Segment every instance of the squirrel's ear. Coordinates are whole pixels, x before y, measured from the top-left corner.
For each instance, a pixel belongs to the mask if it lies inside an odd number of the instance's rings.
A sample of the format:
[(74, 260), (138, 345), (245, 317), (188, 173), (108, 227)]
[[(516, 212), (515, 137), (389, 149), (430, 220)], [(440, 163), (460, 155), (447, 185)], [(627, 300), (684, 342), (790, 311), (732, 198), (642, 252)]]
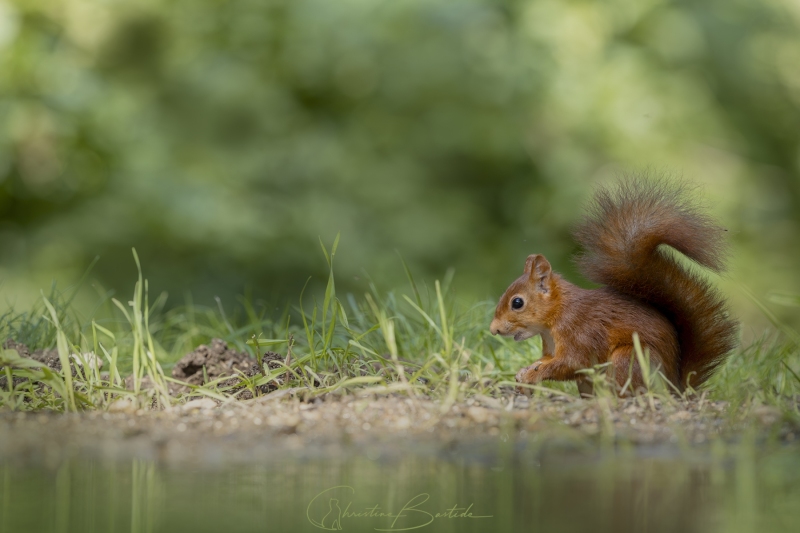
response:
[(544, 256), (540, 254), (536, 254), (532, 255), (529, 255), (526, 261), (525, 271), (529, 276), (531, 281), (539, 292), (549, 292), (549, 280), (551, 275), (552, 269), (550, 264)]
[(534, 264), (536, 259), (538, 256), (538, 254), (532, 254), (527, 257), (525, 265), (524, 272), (522, 273), (528, 274), (530, 275), (533, 269)]

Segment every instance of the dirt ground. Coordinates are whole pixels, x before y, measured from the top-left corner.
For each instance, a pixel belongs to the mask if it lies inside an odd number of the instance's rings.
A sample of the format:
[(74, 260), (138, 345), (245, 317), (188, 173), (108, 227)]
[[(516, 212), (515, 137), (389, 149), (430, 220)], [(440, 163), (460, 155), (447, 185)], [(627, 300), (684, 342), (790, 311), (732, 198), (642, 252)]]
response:
[[(212, 339), (210, 345), (201, 345), (180, 359), (172, 369), (172, 377), (191, 385), (203, 385), (227, 376), (231, 378), (218, 382), (218, 388), (232, 387), (228, 393), (237, 399), (242, 400), (253, 398), (252, 392), (241, 386), (236, 386), (240, 381), (240, 377), (253, 377), (260, 372), (256, 359), (245, 353), (232, 350), (222, 339)], [(20, 356), (32, 359), (46, 365), (52, 370), (61, 371), (62, 366), (57, 349), (31, 351), (25, 344), (9, 339), (2, 343), (2, 348), (16, 350)], [(262, 362), (270, 369), (278, 368), (276, 361), (284, 361), (283, 355), (269, 351), (263, 355)], [(190, 387), (169, 383), (170, 393), (176, 395), (189, 392)], [(275, 383), (259, 386), (259, 393), (264, 394), (276, 389)], [(87, 360), (91, 359), (103, 369), (103, 361), (92, 354), (85, 354)], [(133, 389), (133, 380), (131, 375), (125, 379), (125, 384), (128, 389)], [(6, 387), (7, 378), (0, 374), (0, 387)], [(74, 357), (71, 365), (72, 375), (76, 375)], [(18, 378), (14, 378), (15, 385), (22, 381)], [(147, 388), (147, 381), (143, 386)]]
[[(32, 351), (24, 344), (15, 342), (14, 340), (9, 339), (2, 343), (2, 348), (16, 350), (21, 357), (29, 358), (44, 364), (56, 371), (60, 371), (62, 367), (57, 350), (53, 349), (47, 350), (38, 350)], [(0, 388), (7, 388), (7, 377), (4, 375), (0, 375)], [(14, 377), (14, 385), (17, 385), (21, 380)]]
[[(193, 385), (201, 385), (231, 375), (231, 379), (225, 380), (219, 383), (219, 387), (226, 387), (234, 385), (239, 381), (237, 376), (253, 377), (260, 373), (257, 361), (247, 354), (230, 349), (222, 339), (213, 339), (209, 345), (201, 345), (196, 349), (180, 359), (173, 368), (172, 377)], [(284, 357), (277, 353), (269, 351), (262, 356), (262, 362), (270, 369), (281, 367), (274, 361), (283, 361)], [(253, 399), (252, 392), (240, 386), (233, 388), (228, 392), (238, 400)], [(276, 389), (274, 382), (259, 387), (259, 393), (265, 394)], [(175, 393), (188, 392), (188, 387), (177, 386), (171, 392)]]
[[(745, 436), (782, 443), (800, 443), (800, 430), (777, 410), (766, 406), (734, 409), (725, 402), (713, 402), (701, 397), (686, 401), (639, 397), (619, 400), (570, 397), (556, 394), (531, 398), (509, 391), (502, 397), (473, 396), (444, 409), (441, 401), (398, 394), (380, 395), (341, 391), (310, 399), (306, 390), (263, 387), (258, 398), (242, 387), (234, 387), (228, 403), (202, 398), (163, 410), (138, 409), (129, 400), (118, 400), (107, 410), (65, 414), (0, 411), (0, 459), (56, 460), (76, 456), (115, 458), (146, 457), (170, 463), (213, 463), (270, 460), (287, 453), (298, 458), (323, 455), (387, 457), (408, 452), (441, 454), (455, 451), (480, 455), (496, 453), (499, 445), (592, 449), (601, 446), (627, 445), (652, 449), (734, 441)], [(196, 385), (240, 372), (250, 377), (259, 372), (256, 361), (217, 339), (184, 356), (173, 368), (173, 377)], [(59, 369), (58, 355), (43, 352), (31, 354), (23, 344), (4, 344)], [(277, 368), (281, 355), (269, 352), (264, 357), (269, 368)], [(237, 377), (221, 383), (235, 386)]]
[(698, 401), (664, 406), (657, 400), (650, 406), (636, 399), (622, 400), (614, 407), (595, 400), (555, 396), (531, 401), (519, 394), (497, 399), (480, 397), (456, 404), (443, 413), (439, 402), (400, 396), (331, 395), (305, 403), (285, 389), (256, 399), (219, 405), (210, 399), (201, 399), (164, 411), (136, 410), (117, 405), (112, 411), (65, 414), (0, 412), (0, 457), (57, 460), (73, 456), (118, 459), (144, 457), (170, 463), (197, 463), (208, 464), (272, 460), (290, 453), (295, 458), (350, 454), (389, 457), (412, 450), (419, 454), (496, 454), (498, 444), (586, 449), (626, 444), (652, 449), (703, 444), (716, 440), (734, 441), (747, 432), (755, 438), (788, 443), (799, 441), (800, 431), (783, 420), (780, 413), (766, 407), (748, 415), (746, 428), (726, 420), (727, 404)]

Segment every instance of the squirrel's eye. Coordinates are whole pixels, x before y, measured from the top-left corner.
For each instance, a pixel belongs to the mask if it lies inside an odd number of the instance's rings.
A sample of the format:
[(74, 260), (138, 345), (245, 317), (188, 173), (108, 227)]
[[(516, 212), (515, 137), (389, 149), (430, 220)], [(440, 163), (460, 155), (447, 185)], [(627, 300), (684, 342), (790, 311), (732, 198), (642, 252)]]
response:
[(518, 297), (517, 297), (513, 299), (511, 303), (511, 307), (514, 309), (520, 309), (523, 307), (524, 303), (523, 299)]

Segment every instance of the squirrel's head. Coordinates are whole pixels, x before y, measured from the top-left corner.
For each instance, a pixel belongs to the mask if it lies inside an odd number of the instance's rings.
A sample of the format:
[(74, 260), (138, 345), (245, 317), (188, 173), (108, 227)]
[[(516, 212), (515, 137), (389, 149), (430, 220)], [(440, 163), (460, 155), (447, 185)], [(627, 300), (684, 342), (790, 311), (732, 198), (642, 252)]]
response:
[(555, 281), (550, 264), (542, 254), (529, 255), (526, 261), (523, 275), (513, 282), (501, 297), (495, 311), (494, 318), (491, 323), (490, 330), (493, 335), (513, 336), (516, 341), (524, 340), (542, 332), (547, 325), (548, 318), (552, 316)]

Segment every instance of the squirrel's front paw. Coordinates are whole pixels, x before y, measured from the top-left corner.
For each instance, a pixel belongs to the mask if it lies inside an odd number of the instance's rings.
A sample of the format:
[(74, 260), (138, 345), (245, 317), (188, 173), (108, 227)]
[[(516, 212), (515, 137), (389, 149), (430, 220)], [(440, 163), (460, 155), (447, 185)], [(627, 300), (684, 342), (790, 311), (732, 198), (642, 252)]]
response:
[(529, 378), (529, 374), (532, 373), (534, 365), (530, 365), (519, 370), (515, 376), (515, 380), (519, 383), (530, 383)]
[[(541, 362), (537, 362), (529, 366), (523, 368), (515, 375), (515, 379), (518, 383), (531, 384), (539, 383), (538, 372), (542, 363)], [(532, 390), (526, 387), (517, 387), (517, 392), (530, 396)]]

